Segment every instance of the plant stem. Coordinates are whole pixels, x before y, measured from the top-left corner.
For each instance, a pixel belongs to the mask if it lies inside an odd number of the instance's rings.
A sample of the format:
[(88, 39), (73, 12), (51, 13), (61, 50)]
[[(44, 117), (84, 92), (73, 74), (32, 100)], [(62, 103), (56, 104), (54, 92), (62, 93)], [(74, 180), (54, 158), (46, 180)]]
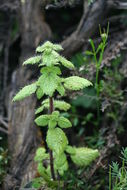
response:
[(94, 57), (96, 65), (96, 81), (95, 85), (97, 97), (97, 119), (99, 124), (100, 116), (100, 108), (99, 95), (99, 80), (98, 82), (99, 76), (99, 68), (100, 70), (99, 65), (96, 55), (96, 52), (94, 52)]
[[(52, 150), (49, 150), (50, 160), (50, 166), (52, 179), (55, 180), (56, 179), (55, 176), (54, 167), (53, 158), (53, 154)], [(52, 113), (54, 109), (53, 104), (53, 98), (51, 97), (49, 97), (49, 114), (53, 114)]]

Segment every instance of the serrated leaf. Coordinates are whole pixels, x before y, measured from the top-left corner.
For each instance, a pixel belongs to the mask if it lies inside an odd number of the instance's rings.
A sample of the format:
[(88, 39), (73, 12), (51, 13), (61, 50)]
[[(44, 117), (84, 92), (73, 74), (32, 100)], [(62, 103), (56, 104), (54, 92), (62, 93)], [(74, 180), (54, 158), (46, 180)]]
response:
[(32, 57), (26, 60), (23, 64), (24, 65), (28, 65), (29, 64), (34, 65), (32, 64), (37, 64), (41, 61), (42, 57), (40, 56), (34, 56), (36, 57)]
[(39, 114), (40, 113), (44, 110), (44, 106), (40, 106), (40, 107), (36, 109), (35, 114)]
[(65, 153), (61, 153), (63, 154), (57, 155), (55, 157), (55, 162), (54, 162), (58, 170), (59, 167), (63, 166), (66, 161), (67, 161), (66, 154)]
[(45, 169), (41, 162), (39, 164), (38, 162), (37, 170), (40, 175), (43, 176), (45, 172)]
[(61, 63), (63, 65), (68, 68), (73, 69), (74, 67), (74, 65), (69, 61), (65, 58), (61, 56), (59, 56), (59, 60)]
[(66, 159), (66, 162), (59, 168), (58, 169), (59, 174), (62, 176), (64, 175), (64, 172), (68, 170), (68, 163)]
[(56, 89), (62, 97), (63, 95), (64, 97), (65, 91), (65, 90), (62, 84), (58, 84), (57, 89)]
[(60, 118), (59, 116), (58, 125), (59, 127), (63, 128), (67, 128), (72, 127), (72, 125), (70, 121), (66, 118), (61, 116)]
[[(70, 104), (65, 102), (66, 101), (55, 100), (53, 102), (54, 104), (54, 108), (57, 109), (67, 111), (69, 108), (70, 110), (71, 105)], [(43, 106), (43, 108), (49, 108), (49, 99), (45, 99), (47, 100), (44, 100), (42, 104)]]
[(35, 83), (28, 85), (23, 88), (14, 96), (13, 101), (18, 101), (23, 99), (29, 96), (34, 93), (35, 93), (35, 92), (37, 88), (37, 87), (36, 83)]
[(49, 128), (50, 128), (54, 129), (52, 128), (56, 127), (57, 123), (57, 121), (50, 119), (48, 124)]
[(54, 103), (54, 107), (57, 109), (67, 111), (69, 108), (70, 110), (71, 105), (68, 103), (67, 103), (64, 101), (55, 100)]
[(71, 158), (74, 163), (79, 166), (87, 166), (99, 156), (99, 153), (97, 149), (95, 150), (88, 148), (75, 148), (76, 153), (73, 155), (71, 155)]
[(52, 55), (52, 51), (51, 53), (44, 52), (43, 55), (42, 60), (42, 64), (41, 64), (38, 66), (45, 65), (50, 66), (60, 64), (58, 63), (59, 61), (57, 55), (53, 54)]
[(73, 90), (79, 90), (92, 85), (92, 83), (86, 79), (76, 76), (72, 76), (67, 78), (64, 80), (64, 86), (66, 89)]
[(76, 150), (75, 147), (69, 146), (70, 145), (67, 146), (65, 151), (70, 154), (72, 155), (76, 154)]
[(43, 97), (44, 93), (43, 94), (43, 89), (39, 87), (36, 92), (37, 98), (40, 99)]
[(46, 152), (45, 148), (41, 147), (39, 147), (36, 151), (36, 153), (34, 159), (36, 162), (41, 162), (45, 159), (49, 157), (48, 156), (50, 155), (46, 154)]
[(51, 97), (55, 91), (57, 87), (58, 83), (57, 81), (58, 79), (56, 75), (52, 73), (48, 73), (44, 75), (43, 75), (39, 78), (38, 83), (43, 90), (44, 94), (49, 95)]
[(35, 119), (35, 123), (39, 126), (47, 126), (49, 121), (50, 117), (49, 115), (42, 115), (40, 116)]
[(63, 153), (66, 148), (66, 147), (68, 143), (67, 137), (66, 136), (64, 132), (59, 128), (54, 128), (56, 129), (49, 129), (47, 133), (46, 141), (48, 145), (48, 147), (52, 150), (57, 154), (58, 154), (58, 155)]
[(43, 44), (44, 45), (39, 46), (36, 48), (36, 52), (42, 53), (44, 50), (51, 49), (53, 48), (53, 43), (52, 43), (48, 41)]
[(49, 49), (59, 51), (63, 50), (62, 46), (58, 44), (54, 44), (49, 41), (46, 42), (42, 45), (38, 47), (37, 46), (36, 52), (43, 52), (45, 50)]
[(44, 67), (39, 71), (43, 74), (50, 74), (61, 75), (61, 71), (59, 67), (55, 66), (47, 66), (49, 67)]
[(62, 51), (63, 49), (61, 45), (57, 44), (53, 44), (53, 49), (56, 51)]

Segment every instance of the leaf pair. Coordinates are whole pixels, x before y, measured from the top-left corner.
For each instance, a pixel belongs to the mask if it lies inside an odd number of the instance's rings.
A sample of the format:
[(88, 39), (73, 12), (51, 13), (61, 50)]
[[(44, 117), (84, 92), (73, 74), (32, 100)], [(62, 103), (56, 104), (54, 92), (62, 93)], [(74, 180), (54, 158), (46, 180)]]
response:
[[(66, 101), (55, 100), (53, 101), (54, 105), (54, 109), (56, 110), (57, 109), (61, 110), (66, 111), (69, 109), (70, 109), (71, 105), (70, 104), (65, 102)], [(42, 106), (41, 106), (36, 110), (35, 114), (39, 114), (41, 112), (45, 109), (49, 109), (49, 99), (47, 99), (42, 102)]]
[(54, 111), (51, 115), (42, 115), (38, 117), (35, 119), (35, 123), (39, 126), (47, 126), (48, 124), (49, 128), (53, 128), (56, 127), (57, 123), (59, 127), (63, 128), (67, 128), (72, 127), (72, 124), (71, 123), (67, 118), (60, 116), (58, 111)]

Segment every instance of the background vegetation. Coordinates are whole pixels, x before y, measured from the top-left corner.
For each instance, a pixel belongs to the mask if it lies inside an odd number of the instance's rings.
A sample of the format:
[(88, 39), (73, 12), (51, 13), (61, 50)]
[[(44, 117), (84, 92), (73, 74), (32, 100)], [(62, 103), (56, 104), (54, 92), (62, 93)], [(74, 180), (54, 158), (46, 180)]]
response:
[[(44, 146), (45, 135), (46, 131), (41, 132), (40, 128), (36, 128), (34, 122), (34, 112), (39, 103), (36, 101), (34, 96), (19, 103), (12, 104), (12, 98), (16, 93), (18, 89), (37, 79), (39, 71), (35, 66), (34, 70), (31, 66), (25, 68), (21, 66), (22, 62), (33, 55), (36, 47), (46, 41), (49, 40), (56, 43), (60, 43), (64, 48), (63, 55), (72, 61), (76, 67), (76, 71), (69, 71), (65, 69), (63, 73), (65, 77), (72, 75), (77, 75), (92, 81), (95, 87), (90, 87), (79, 93), (75, 92), (71, 93), (68, 92), (64, 99), (72, 105), (71, 110), (65, 115), (71, 121), (73, 126), (67, 132), (70, 144), (78, 146), (87, 146), (94, 149), (98, 148), (100, 152), (100, 156), (93, 164), (86, 168), (78, 168), (72, 165), (64, 177), (66, 182), (65, 187), (69, 190), (73, 189), (86, 190), (112, 190), (127, 189), (126, 185), (127, 177), (126, 167), (127, 157), (126, 153), (127, 139), (126, 127), (127, 119), (127, 49), (127, 5), (126, 1), (100, 0), (96, 0), (90, 1), (84, 0), (35, 0), (1, 0), (0, 9), (0, 185), (2, 190), (12, 189), (17, 186), (17, 190), (20, 187), (30, 187), (32, 179), (38, 176), (36, 165), (33, 160), (37, 146)], [(98, 61), (101, 56), (101, 52), (103, 52), (103, 58), (100, 63), (99, 70), (98, 84), (96, 85), (97, 66), (95, 58), (89, 51), (93, 50), (89, 39), (92, 39), (96, 50), (102, 42), (102, 37), (100, 34), (99, 23), (103, 32), (107, 31), (108, 21), (109, 23), (109, 31), (104, 50), (99, 47), (96, 57)], [(98, 85), (99, 95), (95, 92)], [(98, 103), (99, 101), (99, 115), (98, 112)]]

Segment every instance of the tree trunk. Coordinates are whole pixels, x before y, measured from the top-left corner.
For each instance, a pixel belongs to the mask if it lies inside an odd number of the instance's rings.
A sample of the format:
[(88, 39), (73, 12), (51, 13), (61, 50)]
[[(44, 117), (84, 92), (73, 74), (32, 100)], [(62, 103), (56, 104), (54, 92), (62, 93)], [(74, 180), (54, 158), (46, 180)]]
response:
[[(33, 161), (34, 152), (41, 141), (41, 134), (39, 130), (35, 127), (34, 122), (34, 113), (36, 102), (35, 98), (36, 97), (32, 96), (20, 102), (12, 103), (12, 99), (14, 95), (19, 89), (21, 87), (25, 86), (32, 77), (32, 70), (24, 67), (20, 64), (19, 68), (15, 71), (12, 76), (11, 91), (9, 95), (8, 106), (9, 128), (9, 135), (8, 139), (9, 149), (11, 156), (10, 170), (5, 180), (4, 187), (5, 190), (11, 190), (15, 188), (13, 187), (19, 186), (19, 187), (32, 179), (32, 177), (36, 175), (34, 172), (35, 171)], [(35, 49), (37, 45), (41, 42), (41, 43), (45, 40), (51, 38), (51, 31), (48, 25), (45, 23), (43, 13), (41, 6), (41, 0), (25, 0), (20, 6), (20, 13), (21, 35), (21, 52), (20, 63), (29, 56), (33, 53), (34, 54)]]

